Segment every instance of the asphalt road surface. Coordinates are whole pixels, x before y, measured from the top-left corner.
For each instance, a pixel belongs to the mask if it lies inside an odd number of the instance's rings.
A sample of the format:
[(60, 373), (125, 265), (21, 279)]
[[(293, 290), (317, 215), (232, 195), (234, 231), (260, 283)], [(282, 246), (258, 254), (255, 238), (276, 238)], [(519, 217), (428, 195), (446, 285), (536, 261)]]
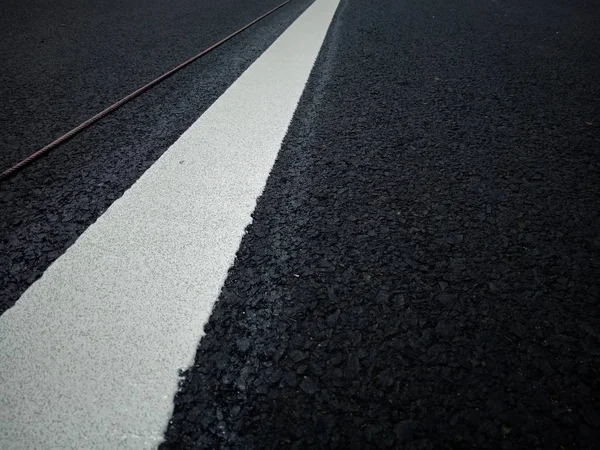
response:
[[(0, 185), (0, 448), (224, 448), (593, 449), (600, 436), (600, 3), (586, 0), (398, 0), (295, 0)], [(96, 2), (23, 0), (3, 2), (0, 20), (0, 170), (5, 169), (115, 101), (277, 5), (278, 1), (137, 0)]]

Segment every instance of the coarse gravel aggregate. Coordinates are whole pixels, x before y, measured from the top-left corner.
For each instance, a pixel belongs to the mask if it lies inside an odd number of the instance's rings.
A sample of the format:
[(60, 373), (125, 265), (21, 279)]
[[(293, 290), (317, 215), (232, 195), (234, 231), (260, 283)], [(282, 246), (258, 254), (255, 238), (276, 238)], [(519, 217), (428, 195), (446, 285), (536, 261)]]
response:
[(599, 96), (600, 92), (600, 10), (593, 2), (556, 0), (408, 0), (389, 2), (342, 0), (266, 187), (200, 343), (194, 364), (184, 375), (162, 448), (260, 449), (265, 448), (389, 448), (592, 449), (600, 438), (600, 355), (599, 338), (600, 258)]
[[(170, 2), (138, 0), (94, 2), (24, 0), (4, 3), (0, 21), (0, 99), (0, 170), (4, 170), (86, 119), (269, 10), (282, 2), (277, 0), (259, 1), (231, 0), (219, 2), (180, 0)], [(7, 181), (0, 183), (0, 315), (12, 306), (23, 292), (127, 189), (141, 176), (184, 131), (188, 128), (313, 1), (295, 0), (270, 16), (102, 120)]]

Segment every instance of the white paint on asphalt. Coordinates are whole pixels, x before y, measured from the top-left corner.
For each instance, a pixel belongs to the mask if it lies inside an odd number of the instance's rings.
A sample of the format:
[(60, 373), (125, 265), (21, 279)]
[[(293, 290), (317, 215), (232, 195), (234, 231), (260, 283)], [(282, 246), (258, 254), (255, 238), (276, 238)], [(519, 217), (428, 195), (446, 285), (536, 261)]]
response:
[(339, 0), (316, 0), (138, 181), (97, 220), (0, 319), (0, 448), (107, 448), (154, 448), (160, 441), (171, 413), (178, 380), (178, 369), (190, 366), (204, 326), (237, 250), (257, 197), (261, 194)]

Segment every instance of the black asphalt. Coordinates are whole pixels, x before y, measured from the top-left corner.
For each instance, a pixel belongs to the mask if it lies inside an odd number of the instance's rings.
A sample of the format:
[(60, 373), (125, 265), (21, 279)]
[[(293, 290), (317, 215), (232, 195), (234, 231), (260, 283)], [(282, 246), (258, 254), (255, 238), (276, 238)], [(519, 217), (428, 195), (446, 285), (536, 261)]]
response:
[[(370, 449), (390, 448), (593, 449), (600, 439), (600, 7), (592, 0), (342, 0), (273, 170), (201, 342), (194, 366), (185, 373), (162, 448), (239, 449), (307, 448)], [(276, 5), (280, 0), (78, 2), (74, 0), (5, 0), (0, 16), (0, 170), (11, 165), (109, 104)], [(229, 86), (308, 5), (310, 0), (297, 0), (0, 186), (0, 314), (13, 305), (20, 295)]]
[(595, 449), (600, 437), (600, 268), (600, 106), (600, 9), (595, 2), (580, 0), (404, 0), (398, 1), (342, 0), (275, 166), (201, 341), (194, 366), (185, 373), (163, 448), (237, 449), (316, 448), (362, 449), (398, 448)]
[[(0, 171), (9, 167), (114, 102), (244, 25), (282, 2), (278, 0), (229, 0), (225, 1), (189, 0), (113, 0), (100, 2), (21, 0), (2, 2), (0, 20)], [(0, 186), (0, 314), (15, 303), (21, 294), (92, 223), (210, 106), (309, 4), (312, 0), (296, 0), (119, 110)]]

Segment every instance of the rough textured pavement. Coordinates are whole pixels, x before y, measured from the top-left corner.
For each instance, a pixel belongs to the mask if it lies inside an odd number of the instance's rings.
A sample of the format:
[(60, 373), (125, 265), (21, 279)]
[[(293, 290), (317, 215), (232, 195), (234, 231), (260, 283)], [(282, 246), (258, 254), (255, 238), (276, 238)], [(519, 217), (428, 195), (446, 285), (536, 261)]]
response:
[(447, 1), (438, 0), (386, 2), (343, 0), (270, 179), (200, 345), (194, 366), (186, 373), (163, 448), (557, 448), (593, 448), (600, 437), (599, 280), (599, 170), (600, 10), (594, 2), (553, 0)]
[[(162, 448), (237, 449), (310, 448), (367, 449), (393, 448), (594, 449), (600, 437), (600, 104), (600, 7), (592, 0), (342, 0), (267, 184), (199, 347), (194, 366), (185, 372)], [(54, 2), (55, 12), (40, 14), (41, 0), (29, 0), (23, 8), (6, 1), (11, 13), (0, 16), (2, 59), (0, 74), (2, 166), (44, 144), (111, 100), (212, 42), (215, 33), (224, 35), (279, 2), (214, 2), (204, 20), (195, 23), (200, 3), (178, 0), (167, 13), (162, 2), (125, 1), (118, 14), (110, 15), (101, 3)], [(250, 64), (311, 2), (296, 0), (273, 17), (134, 102), (0, 187), (0, 313), (12, 306), (22, 293)], [(62, 39), (56, 48), (80, 42), (64, 55), (53, 55), (46, 39)], [(45, 83), (68, 77), (66, 56), (74, 55), (76, 77), (66, 83)], [(121, 60), (140, 77), (113, 77)], [(95, 60), (108, 62), (107, 70), (89, 74)], [(47, 29), (34, 19), (43, 15), (58, 28)], [(37, 65), (30, 70), (17, 55), (33, 58)], [(26, 37), (38, 29), (39, 49)], [(63, 104), (64, 92), (76, 96)]]

